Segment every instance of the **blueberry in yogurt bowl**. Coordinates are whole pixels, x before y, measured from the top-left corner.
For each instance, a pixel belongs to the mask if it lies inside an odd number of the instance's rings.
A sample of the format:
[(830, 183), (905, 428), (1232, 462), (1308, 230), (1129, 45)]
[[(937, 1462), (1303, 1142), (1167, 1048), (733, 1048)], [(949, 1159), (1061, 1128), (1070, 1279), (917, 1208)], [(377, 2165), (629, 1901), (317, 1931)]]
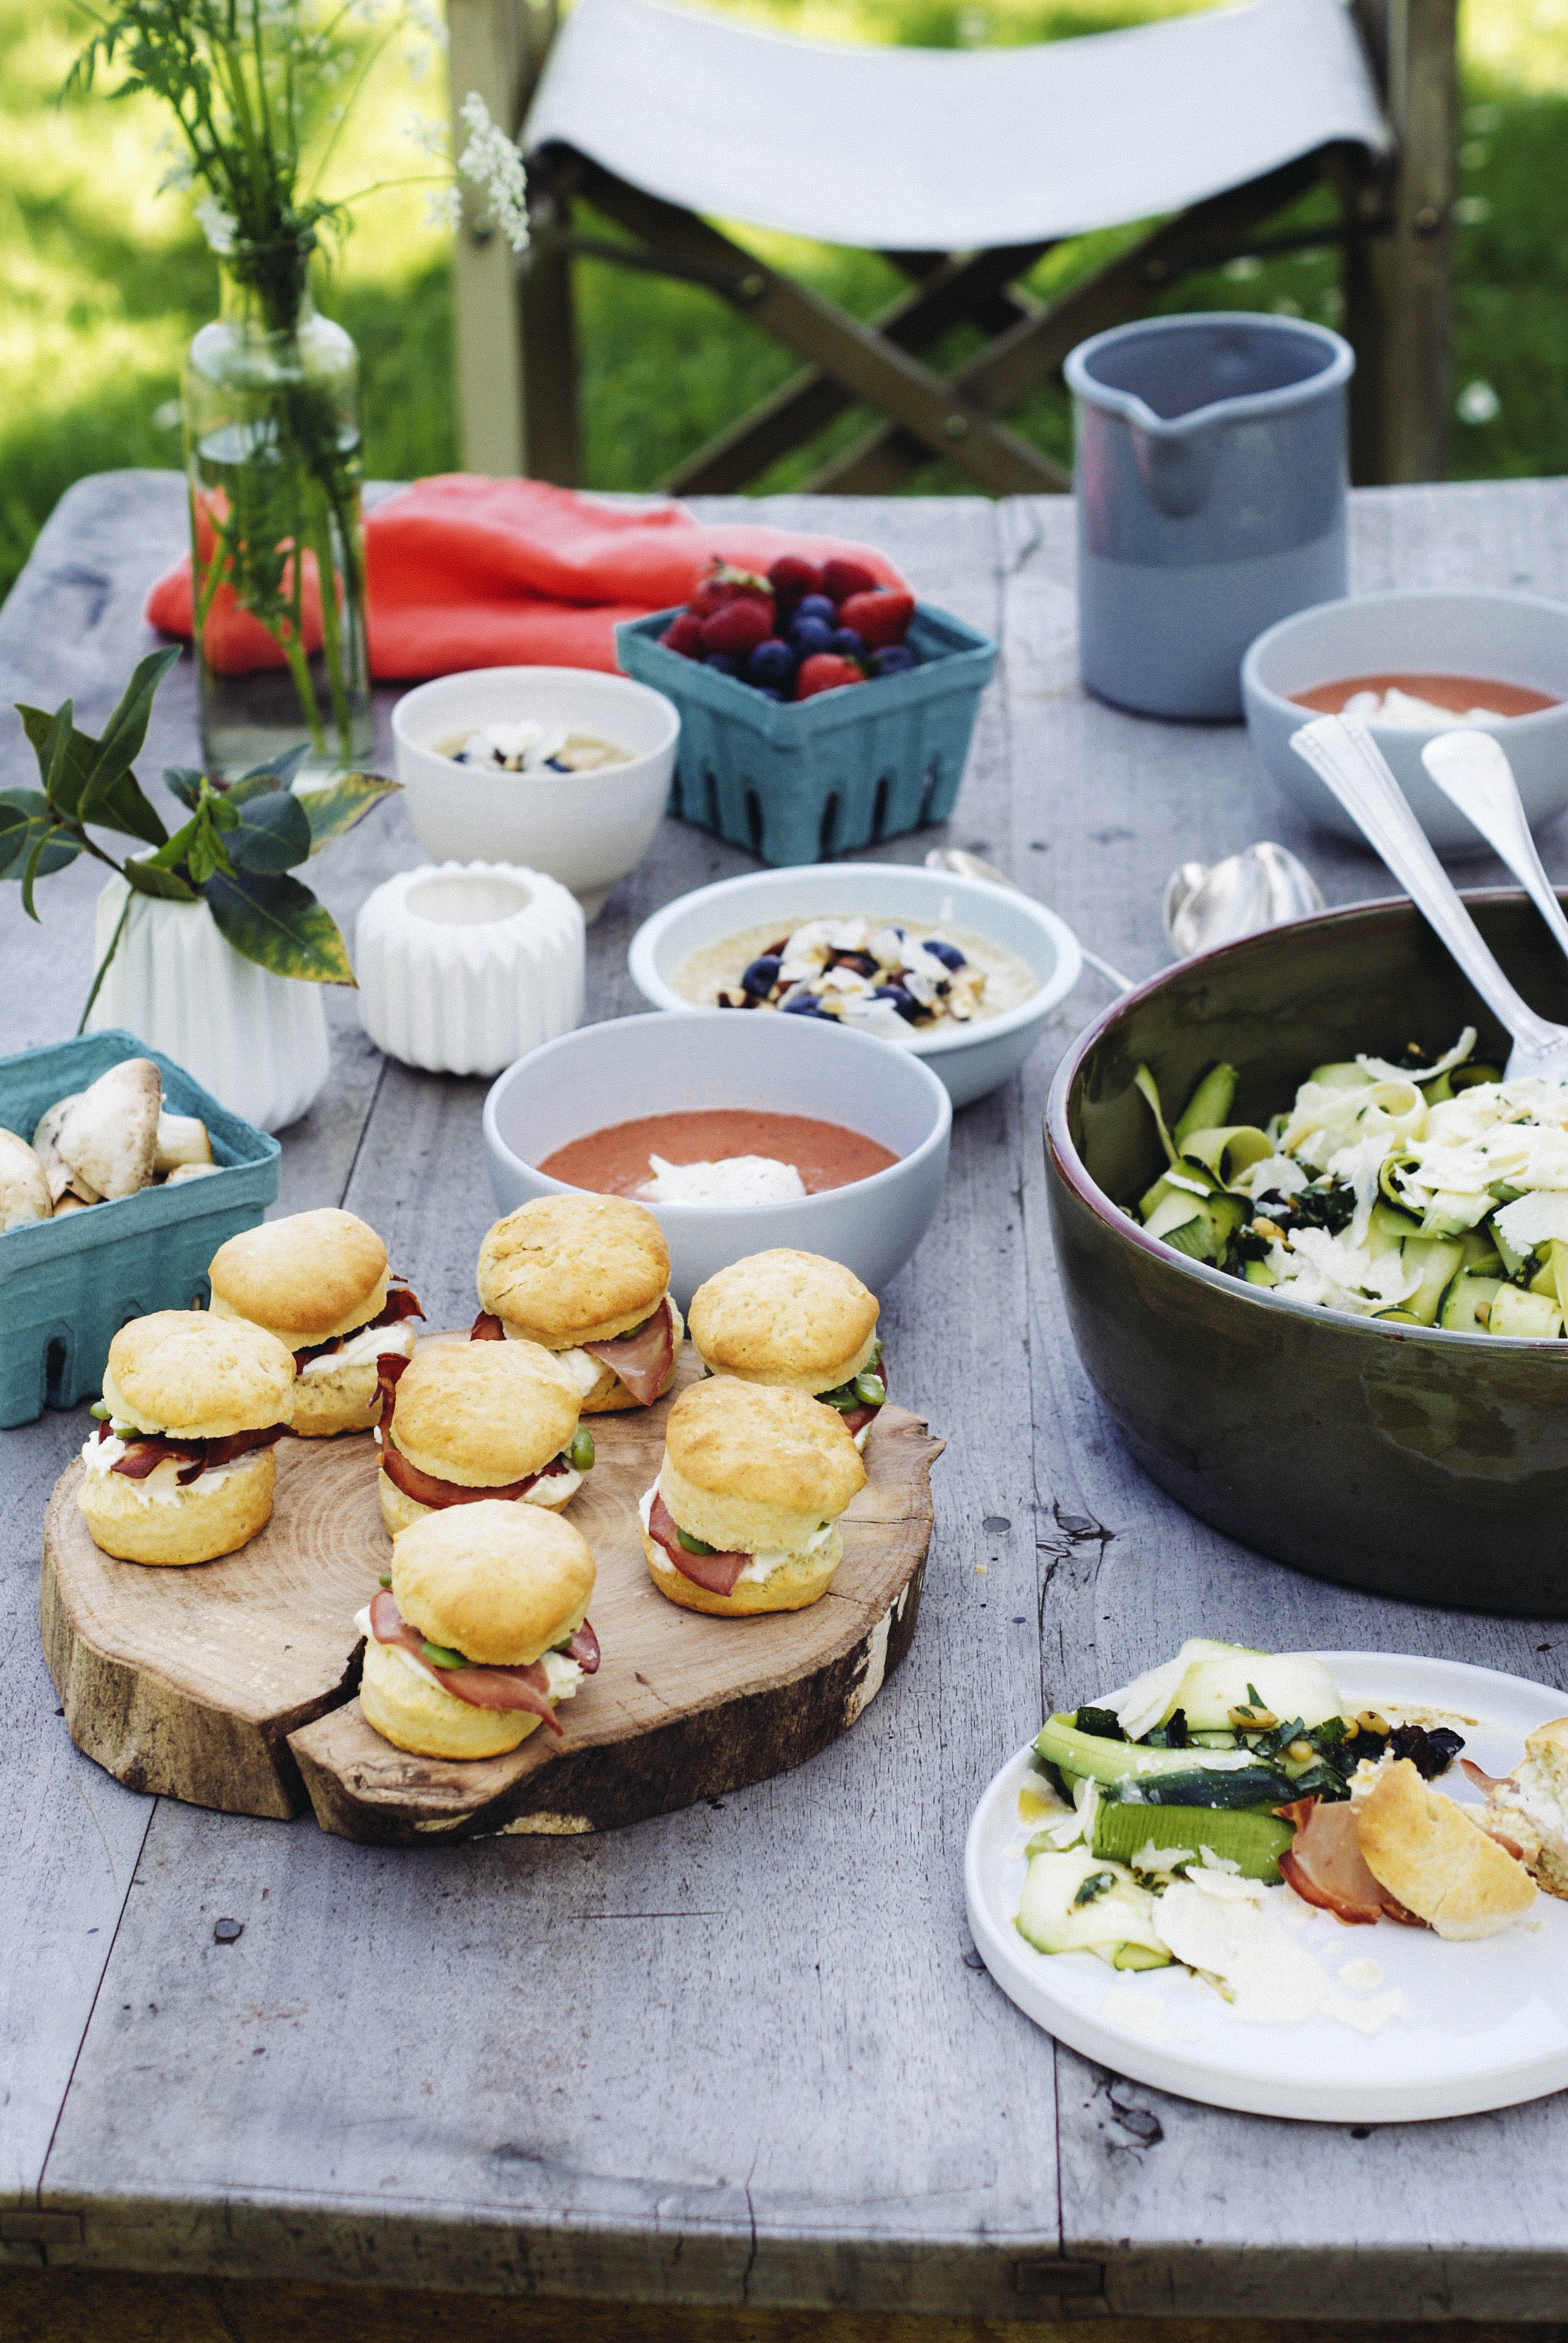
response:
[(631, 761), (630, 751), (598, 736), (532, 719), (498, 719), (435, 743), (436, 751), (458, 764), (488, 771), (538, 774), (595, 771)]
[(696, 1005), (742, 1010), (773, 1010), (790, 1016), (823, 1019), (917, 1048), (924, 1039), (1000, 1015), (1038, 990), (1039, 977), (1028, 962), (986, 938), (921, 923), (852, 917), (807, 920), (782, 935), (775, 929), (756, 929), (692, 954), (672, 979), (677, 990)]

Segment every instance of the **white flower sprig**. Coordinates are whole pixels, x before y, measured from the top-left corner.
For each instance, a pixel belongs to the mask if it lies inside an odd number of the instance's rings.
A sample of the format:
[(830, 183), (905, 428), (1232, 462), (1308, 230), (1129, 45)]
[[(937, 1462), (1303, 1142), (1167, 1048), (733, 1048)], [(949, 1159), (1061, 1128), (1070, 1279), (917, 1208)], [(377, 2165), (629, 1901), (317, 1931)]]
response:
[(516, 254), (527, 250), (530, 238), (525, 168), (518, 148), (493, 120), (480, 95), (470, 91), (458, 112), (471, 135), (458, 160), (457, 169), (482, 191), (497, 226)]

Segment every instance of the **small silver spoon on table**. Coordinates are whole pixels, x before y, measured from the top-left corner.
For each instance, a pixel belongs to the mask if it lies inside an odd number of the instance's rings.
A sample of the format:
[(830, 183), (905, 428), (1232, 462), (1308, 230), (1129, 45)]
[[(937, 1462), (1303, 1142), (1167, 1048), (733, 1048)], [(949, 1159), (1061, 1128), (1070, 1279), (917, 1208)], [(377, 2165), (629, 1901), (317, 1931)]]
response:
[(1455, 890), (1367, 727), (1358, 719), (1329, 716), (1317, 719), (1292, 735), (1292, 748), (1320, 775), (1442, 941), (1455, 961), (1513, 1040), (1505, 1072), (1511, 1078), (1535, 1076), (1553, 1081), (1568, 1081), (1568, 1028), (1543, 1020), (1524, 1001), (1502, 970)]
[(1493, 733), (1479, 728), (1464, 728), (1440, 734), (1423, 745), (1421, 757), (1429, 777), (1481, 834), (1533, 899), (1563, 951), (1568, 956), (1568, 925), (1556, 893), (1543, 866), (1512, 767), (1501, 743)]

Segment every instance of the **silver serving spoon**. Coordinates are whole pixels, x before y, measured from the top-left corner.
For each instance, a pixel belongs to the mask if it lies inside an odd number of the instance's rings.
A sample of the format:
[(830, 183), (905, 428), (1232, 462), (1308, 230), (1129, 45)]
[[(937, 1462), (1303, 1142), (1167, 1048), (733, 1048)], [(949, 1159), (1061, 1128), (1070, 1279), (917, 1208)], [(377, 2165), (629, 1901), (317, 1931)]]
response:
[(1568, 921), (1540, 858), (1513, 773), (1502, 744), (1493, 733), (1479, 728), (1464, 728), (1440, 734), (1422, 746), (1422, 761), (1430, 778), (1482, 835), (1533, 900), (1563, 951), (1568, 955)]
[(1415, 817), (1368, 728), (1359, 719), (1326, 716), (1309, 723), (1292, 736), (1292, 747), (1322, 778), (1427, 920), (1470, 981), (1513, 1038), (1506, 1072), (1510, 1078), (1534, 1076), (1554, 1081), (1568, 1080), (1568, 1029), (1542, 1019), (1520, 996), (1484, 942)]
[(1171, 947), (1181, 958), (1324, 910), (1324, 897), (1314, 878), (1296, 856), (1271, 840), (1258, 841), (1211, 867), (1187, 861), (1170, 875), (1163, 899), (1163, 924)]
[[(1020, 893), (1028, 892), (1000, 870), (965, 850), (951, 848), (933, 848), (928, 850), (924, 859), (926, 868), (994, 885)], [(1120, 993), (1132, 990), (1134, 982), (1103, 960), (1079, 942), (1081, 959)]]

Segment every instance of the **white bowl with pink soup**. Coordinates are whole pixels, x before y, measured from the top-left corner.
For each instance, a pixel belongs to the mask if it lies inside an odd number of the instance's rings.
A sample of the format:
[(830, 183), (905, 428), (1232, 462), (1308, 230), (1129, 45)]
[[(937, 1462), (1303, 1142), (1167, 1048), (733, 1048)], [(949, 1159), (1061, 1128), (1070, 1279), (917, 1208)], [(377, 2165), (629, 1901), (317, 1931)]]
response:
[[(699, 1284), (734, 1261), (782, 1246), (841, 1262), (879, 1296), (923, 1239), (941, 1200), (949, 1153), (952, 1107), (945, 1086), (920, 1059), (862, 1035), (824, 1029), (814, 1021), (694, 1010), (679, 1018), (652, 1012), (580, 1028), (531, 1051), (498, 1078), (486, 1101), (482, 1127), (492, 1188), (502, 1214), (535, 1199), (615, 1181), (609, 1192), (636, 1194), (658, 1219), (670, 1252), (672, 1292), (683, 1311)], [(752, 1163), (784, 1163), (766, 1151), (770, 1124), (802, 1161), (787, 1166), (811, 1182), (844, 1177), (844, 1182), (755, 1201), (679, 1201), (638, 1193), (631, 1154), (643, 1143), (668, 1168), (734, 1157), (721, 1132), (729, 1128)], [(598, 1163), (599, 1178), (563, 1179), (540, 1167), (566, 1150), (571, 1165)], [(689, 1118), (685, 1147), (678, 1127)]]

